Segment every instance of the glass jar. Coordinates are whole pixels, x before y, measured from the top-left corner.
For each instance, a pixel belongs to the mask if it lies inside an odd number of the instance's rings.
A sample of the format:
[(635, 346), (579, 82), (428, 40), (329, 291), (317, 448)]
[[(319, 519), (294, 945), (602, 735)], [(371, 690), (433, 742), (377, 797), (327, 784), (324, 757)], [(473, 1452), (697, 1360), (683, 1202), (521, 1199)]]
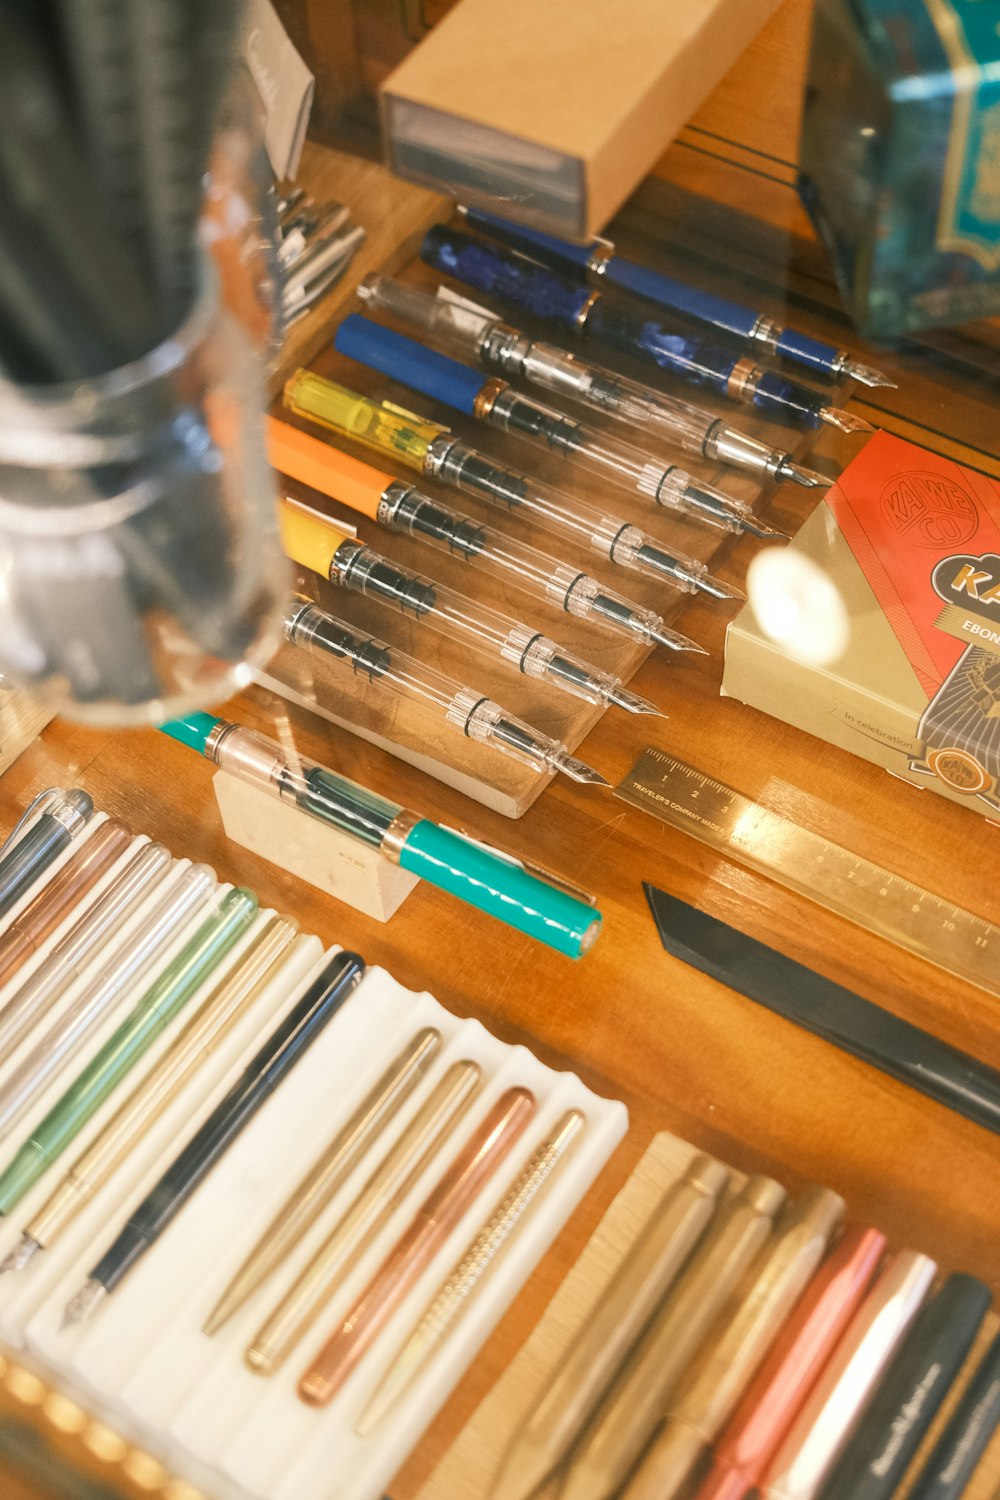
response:
[(0, 382), (0, 671), (76, 720), (108, 725), (153, 723), (220, 700), (249, 680), (249, 667), (266, 659), (277, 643), (287, 578), (277, 530), (273, 477), (264, 451), (264, 374), (251, 337), (219, 303), (216, 272), (206, 260), (194, 309), (174, 335), (134, 363), (74, 385), (16, 386)]

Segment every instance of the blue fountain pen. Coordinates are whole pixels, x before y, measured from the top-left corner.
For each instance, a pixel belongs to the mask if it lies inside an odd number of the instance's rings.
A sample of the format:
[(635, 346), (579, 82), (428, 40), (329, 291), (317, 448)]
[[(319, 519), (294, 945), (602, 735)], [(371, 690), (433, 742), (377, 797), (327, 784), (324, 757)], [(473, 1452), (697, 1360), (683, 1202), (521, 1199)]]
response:
[(828, 405), (822, 393), (775, 370), (763, 368), (733, 347), (712, 341), (685, 328), (669, 326), (630, 306), (626, 300), (574, 281), (514, 249), (475, 238), (460, 230), (438, 226), (428, 233), (420, 249), (421, 258), (432, 267), (566, 332), (653, 364), (688, 383), (709, 388), (732, 401), (753, 407), (763, 416), (815, 430), (825, 422), (845, 432), (872, 431), (871, 424), (844, 409)]
[(833, 380), (847, 376), (870, 388), (896, 385), (885, 374), (863, 363), (847, 351), (777, 322), (745, 305), (698, 288), (678, 278), (668, 276), (618, 254), (611, 243), (600, 239), (580, 245), (507, 221), (488, 212), (470, 207), (462, 211), (470, 225), (544, 262), (583, 278), (608, 284), (672, 310), (734, 338), (809, 369), (813, 373)]

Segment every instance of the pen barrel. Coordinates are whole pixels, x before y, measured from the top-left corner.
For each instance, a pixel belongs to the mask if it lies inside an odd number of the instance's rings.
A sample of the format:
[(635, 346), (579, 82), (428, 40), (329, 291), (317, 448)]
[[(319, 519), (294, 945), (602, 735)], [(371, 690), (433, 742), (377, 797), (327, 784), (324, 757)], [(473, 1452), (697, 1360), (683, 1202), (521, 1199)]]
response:
[(224, 1153), (259, 1110), (354, 991), (365, 967), (359, 955), (344, 951), (335, 956), (275, 1030), (137, 1209), (107, 1252), (94, 1267), (90, 1276), (111, 1292), (150, 1245), (174, 1219)]
[(860, 1227), (849, 1228), (824, 1262), (751, 1383), (716, 1446), (716, 1464), (695, 1500), (730, 1500), (731, 1495), (741, 1496), (754, 1486), (773, 1457), (824, 1366), (866, 1294), (885, 1249), (885, 1237), (875, 1229)]
[[(0, 918), (6, 915), (29, 887), (48, 867), (67, 845), (78, 828), (64, 825), (55, 814), (56, 808), (49, 808), (37, 820), (0, 859)], [(59, 805), (67, 805), (65, 799)]]
[(401, 283), (387, 276), (374, 274), (365, 278), (358, 290), (366, 308), (373, 308), (403, 322), (411, 329), (444, 345), (449, 352), (471, 360), (479, 360), (484, 338), (497, 320), (493, 314), (478, 312), (458, 301), (447, 297), (435, 296), (416, 287)]
[(967, 1356), (992, 1300), (988, 1286), (968, 1275), (953, 1274), (918, 1315), (846, 1451), (823, 1490), (823, 1500), (890, 1500)]
[(997, 1335), (976, 1368), (956, 1408), (909, 1493), (908, 1500), (959, 1500), (1000, 1423), (1000, 1335)]
[(577, 243), (564, 240), (540, 230), (510, 221), (487, 210), (470, 205), (464, 210), (466, 221), (472, 226), (505, 243), (521, 249), (544, 262), (567, 267), (579, 278), (586, 274), (595, 252), (602, 247), (600, 241)]
[[(379, 1232), (444, 1145), (470, 1105), (480, 1083), (481, 1071), (477, 1063), (464, 1058), (449, 1068), (371, 1174), (367, 1182), (256, 1333), (244, 1356), (250, 1369), (260, 1375), (272, 1374), (313, 1324), (343, 1278), (349, 1275), (364, 1249)], [(242, 1295), (244, 1289), (233, 1282), (224, 1297)]]
[(764, 1246), (720, 1314), (709, 1341), (688, 1368), (668, 1404), (665, 1424), (628, 1484), (630, 1500), (671, 1500), (682, 1490), (703, 1453), (724, 1422), (812, 1276), (842, 1218), (845, 1204), (837, 1194), (814, 1186), (806, 1190), (778, 1221), (772, 1239)]
[(849, 1440), (859, 1418), (930, 1288), (937, 1266), (927, 1257), (908, 1250), (896, 1253), (878, 1277), (813, 1388), (760, 1481), (761, 1496), (769, 1500), (814, 1500)]
[(97, 828), (47, 885), (23, 910), (0, 939), (0, 985), (8, 983), (18, 969), (46, 940), (67, 915), (97, 883), (128, 846), (132, 836), (126, 825), (117, 819), (109, 819)]
[(100, 949), (106, 960), (117, 951), (122, 938), (122, 930), (137, 906), (166, 875), (172, 857), (164, 845), (145, 844), (135, 852), (98, 900), (73, 926), (28, 980), (19, 985), (0, 1013), (0, 1060), (10, 1055), (54, 998), (58, 989), (73, 982)]
[(436, 226), (427, 233), (421, 245), (420, 256), (427, 265), (456, 279), (464, 285), (491, 294), (509, 306), (576, 334), (594, 294), (591, 290), (513, 250), (504, 249), (469, 235), (460, 230)]
[(720, 1207), (716, 1220), (687, 1268), (655, 1315), (627, 1364), (604, 1399), (576, 1460), (588, 1474), (600, 1475), (609, 1493), (622, 1483), (664, 1415), (670, 1394), (703, 1342), (725, 1302), (772, 1231), (773, 1220), (785, 1197), (782, 1187), (768, 1177), (751, 1176), (739, 1194)]
[(160, 980), (147, 993), (50, 1110), (4, 1172), (0, 1174), (0, 1212), (8, 1213), (63, 1151), (231, 949), (256, 916), (257, 900), (251, 891), (237, 888), (226, 897), (219, 911), (202, 926)]
[(530, 937), (574, 959), (583, 956), (595, 942), (601, 926), (601, 914), (592, 907), (550, 885), (511, 862), (427, 820), (418, 821), (403, 844), (397, 860), (401, 867)]
[(674, 310), (731, 337), (744, 341), (752, 339), (759, 317), (756, 312), (733, 301), (716, 295), (614, 254), (605, 264), (602, 277), (610, 284), (637, 297)]
[(341, 353), (383, 373), (469, 416), (475, 415), (480, 392), (486, 382), (483, 373), (437, 352), (425, 348), (413, 340), (357, 314), (351, 314), (338, 326), (334, 339), (335, 348)]
[(363, 396), (305, 369), (299, 369), (285, 384), (283, 395), (285, 404), (291, 411), (397, 459), (419, 473), (423, 473), (429, 447), (448, 430), (437, 424)]
[(273, 916), (257, 936), (232, 973), (211, 991), (201, 1007), (147, 1077), (133, 1090), (85, 1152), (74, 1161), (63, 1180), (25, 1228), (25, 1234), (46, 1248), (118, 1168), (146, 1129), (158, 1119), (195, 1072), (270, 981), (297, 932), (297, 923), (289, 918)]
[(299, 1394), (307, 1404), (326, 1404), (361, 1359), (410, 1288), (415, 1284), (491, 1175), (496, 1171), (526, 1127), (535, 1110), (535, 1097), (525, 1088), (515, 1087), (502, 1094), (462, 1150), (458, 1153), (342, 1323), (299, 1382)]

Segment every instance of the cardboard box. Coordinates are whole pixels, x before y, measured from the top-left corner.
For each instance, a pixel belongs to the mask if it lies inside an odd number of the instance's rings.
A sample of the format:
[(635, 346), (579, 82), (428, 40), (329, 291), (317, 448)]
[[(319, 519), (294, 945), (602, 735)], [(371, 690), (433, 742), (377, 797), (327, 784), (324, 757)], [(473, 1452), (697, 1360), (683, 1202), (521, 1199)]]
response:
[(388, 164), (399, 175), (547, 231), (578, 239), (596, 233), (609, 219), (777, 7), (775, 0), (559, 0), (462, 0), (382, 84), (383, 138)]
[(882, 431), (870, 440), (786, 550), (761, 554), (749, 576), (750, 599), (729, 627), (722, 692), (880, 765), (917, 786), (926, 787), (991, 818), (1000, 816), (1000, 483)]

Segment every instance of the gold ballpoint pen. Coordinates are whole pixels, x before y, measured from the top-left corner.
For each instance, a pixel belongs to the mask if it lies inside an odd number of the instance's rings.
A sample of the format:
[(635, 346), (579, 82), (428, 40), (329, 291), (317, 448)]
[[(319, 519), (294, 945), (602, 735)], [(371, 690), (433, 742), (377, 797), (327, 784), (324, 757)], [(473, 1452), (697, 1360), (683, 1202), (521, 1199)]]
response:
[(523, 1222), (526, 1212), (584, 1128), (586, 1119), (581, 1110), (568, 1110), (536, 1150), (424, 1310), (407, 1340), (392, 1360), (388, 1370), (355, 1425), (355, 1431), (364, 1438), (379, 1425), (408, 1390), (456, 1322), (470, 1305), (470, 1298), (497, 1259), (506, 1243)]
[(385, 1126), (417, 1086), (441, 1046), (440, 1032), (432, 1028), (423, 1028), (398, 1053), (304, 1177), (287, 1198), (228, 1285), (203, 1325), (203, 1333), (211, 1336), (222, 1327), (272, 1273), (281, 1264), (322, 1213)]
[(481, 1081), (481, 1067), (471, 1060), (461, 1060), (452, 1065), (321, 1246), (254, 1336), (244, 1356), (248, 1366), (255, 1374), (272, 1375), (308, 1330), (344, 1278), (445, 1143), (469, 1105)]
[(158, 1119), (201, 1064), (245, 1014), (266, 985), (272, 981), (299, 929), (296, 920), (274, 914), (254, 937), (233, 970), (212, 988), (205, 1000), (151, 1072), (135, 1087), (85, 1152), (79, 1156), (23, 1231), (21, 1240), (0, 1267), (0, 1273), (22, 1270), (38, 1252), (50, 1247), (126, 1157), (142, 1134)]
[(726, 1168), (709, 1156), (700, 1153), (692, 1159), (682, 1177), (671, 1183), (647, 1220), (603, 1294), (562, 1357), (540, 1397), (508, 1446), (489, 1492), (490, 1500), (526, 1500), (564, 1460), (715, 1212), (718, 1198), (730, 1181)]
[(688, 1367), (742, 1275), (770, 1235), (774, 1219), (785, 1198), (785, 1190), (773, 1179), (756, 1175), (749, 1178), (740, 1192), (721, 1206), (715, 1222), (609, 1392), (574, 1459), (561, 1494), (561, 1500), (604, 1500), (621, 1487), (660, 1422), (673, 1388)]
[(675, 1500), (706, 1449), (726, 1421), (812, 1277), (843, 1218), (845, 1203), (836, 1193), (818, 1186), (810, 1186), (779, 1216), (772, 1239), (766, 1243), (721, 1314), (712, 1337), (683, 1378), (669, 1404), (666, 1425), (644, 1457), (625, 1492), (626, 1500)]

